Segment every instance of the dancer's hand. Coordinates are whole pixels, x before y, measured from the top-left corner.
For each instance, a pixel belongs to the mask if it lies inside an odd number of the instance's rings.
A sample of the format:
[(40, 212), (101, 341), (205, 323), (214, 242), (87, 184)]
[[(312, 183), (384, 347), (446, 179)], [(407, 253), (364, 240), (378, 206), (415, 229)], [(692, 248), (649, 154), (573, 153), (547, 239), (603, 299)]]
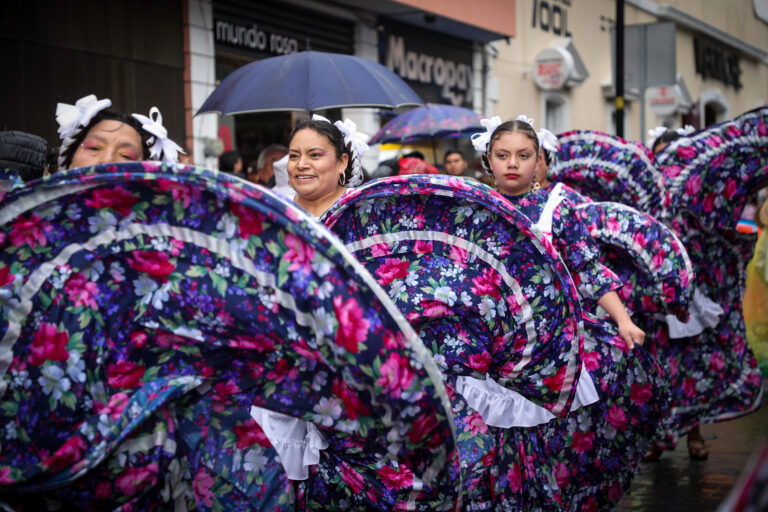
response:
[(626, 320), (618, 324), (618, 328), (619, 334), (625, 342), (630, 350), (634, 348), (635, 344), (643, 345), (645, 337), (645, 332), (634, 324), (630, 319), (626, 319)]

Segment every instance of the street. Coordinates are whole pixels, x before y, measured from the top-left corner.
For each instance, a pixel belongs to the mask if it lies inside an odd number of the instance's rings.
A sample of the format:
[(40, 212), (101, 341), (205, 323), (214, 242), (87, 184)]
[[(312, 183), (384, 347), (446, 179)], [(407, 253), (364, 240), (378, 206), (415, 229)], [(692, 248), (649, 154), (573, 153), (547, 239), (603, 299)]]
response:
[(689, 459), (684, 437), (675, 451), (665, 453), (657, 462), (642, 463), (641, 471), (633, 483), (631, 490), (613, 511), (617, 512), (676, 511), (715, 511), (737, 481), (750, 456), (768, 439), (768, 407), (764, 404), (758, 411), (745, 417), (720, 423), (702, 425), (701, 430), (711, 453), (707, 461), (693, 461)]

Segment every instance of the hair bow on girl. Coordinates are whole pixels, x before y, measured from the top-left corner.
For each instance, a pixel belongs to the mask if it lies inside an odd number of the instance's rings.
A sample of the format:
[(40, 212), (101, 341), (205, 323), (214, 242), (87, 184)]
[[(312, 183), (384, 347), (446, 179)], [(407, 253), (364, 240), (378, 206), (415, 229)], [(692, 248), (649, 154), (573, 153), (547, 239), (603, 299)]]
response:
[[(657, 139), (667, 132), (668, 128), (664, 126), (658, 126), (648, 131), (648, 139), (647, 146), (651, 146)], [(674, 130), (676, 134), (682, 137), (685, 137), (695, 132), (695, 128), (691, 125), (686, 125), (682, 128), (679, 128)]]
[(498, 126), (502, 124), (501, 120), (499, 116), (495, 116), (489, 119), (483, 119), (480, 121), (482, 126), (485, 128), (486, 132), (477, 133), (471, 136), (472, 143), (475, 150), (481, 153), (487, 153), (491, 137), (491, 136)]
[(171, 164), (178, 162), (178, 152), (184, 153), (181, 147), (169, 138), (167, 130), (162, 124), (162, 116), (158, 108), (153, 106), (150, 110), (148, 117), (135, 113), (131, 115), (142, 124), (142, 128), (153, 136), (147, 141), (150, 146), (150, 159), (159, 160), (162, 154), (162, 161)]
[(544, 128), (543, 128), (537, 132), (537, 137), (539, 141), (539, 146), (544, 149), (551, 152), (555, 152), (557, 148), (558, 139), (556, 135)]
[(534, 119), (530, 118), (523, 114), (517, 116), (516, 121), (520, 121), (529, 124), (533, 129), (534, 123)]

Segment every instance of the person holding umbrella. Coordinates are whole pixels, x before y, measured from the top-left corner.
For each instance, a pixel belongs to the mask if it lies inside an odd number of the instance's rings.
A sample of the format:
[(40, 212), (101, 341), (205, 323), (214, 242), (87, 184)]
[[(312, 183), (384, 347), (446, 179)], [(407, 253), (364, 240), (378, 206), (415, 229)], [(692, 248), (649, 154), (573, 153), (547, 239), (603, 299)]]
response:
[(319, 115), (315, 115), (310, 119), (299, 121), (290, 138), (287, 168), (290, 186), (296, 191), (293, 201), (318, 218), (335, 203), (346, 191), (348, 187), (355, 187), (363, 183), (362, 156), (368, 148), (366, 135), (357, 131), (355, 123), (348, 119), (334, 123)]

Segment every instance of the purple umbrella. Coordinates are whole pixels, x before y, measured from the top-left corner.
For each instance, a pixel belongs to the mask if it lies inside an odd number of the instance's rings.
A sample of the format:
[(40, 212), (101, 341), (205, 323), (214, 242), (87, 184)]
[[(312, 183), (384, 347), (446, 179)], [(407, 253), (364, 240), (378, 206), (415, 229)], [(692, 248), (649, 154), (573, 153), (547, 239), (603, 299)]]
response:
[(429, 103), (425, 106), (419, 107), (399, 115), (391, 120), (374, 135), (369, 142), (370, 144), (385, 143), (399, 143), (404, 144), (420, 140), (427, 140), (439, 138), (455, 138), (464, 137), (483, 130), (481, 123), (482, 116), (469, 109), (450, 105)]

